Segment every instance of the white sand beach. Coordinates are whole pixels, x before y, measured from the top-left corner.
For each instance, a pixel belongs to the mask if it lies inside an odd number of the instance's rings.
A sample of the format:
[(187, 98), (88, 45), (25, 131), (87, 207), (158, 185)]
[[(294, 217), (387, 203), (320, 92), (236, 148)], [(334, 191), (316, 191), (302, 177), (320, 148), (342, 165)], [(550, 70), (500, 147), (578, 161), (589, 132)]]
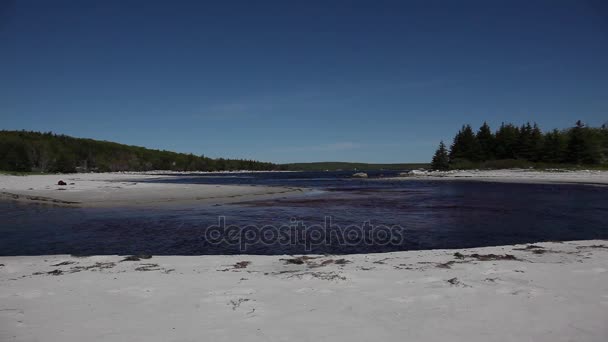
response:
[(297, 257), (289, 256), (158, 256), (132, 261), (124, 261), (122, 256), (74, 257), (65, 255), (0, 257), (0, 341), (160, 341), (404, 341), (606, 341), (608, 332), (608, 241), (579, 241), (572, 242), (451, 250), (409, 251), (383, 254)]
[[(165, 183), (141, 183), (142, 180), (160, 179), (174, 177), (170, 175), (157, 175), (145, 173), (84, 173), (80, 174), (14, 176), (8, 175), (0, 175), (0, 199), (45, 203), (60, 205), (87, 207), (153, 206), (195, 203), (204, 204), (216, 204), (246, 201), (256, 199), (269, 199), (301, 194), (303, 190), (298, 188), (238, 185), (175, 184)], [(58, 181), (63, 181), (68, 185), (62, 186), (58, 185)]]
[(608, 185), (608, 171), (586, 170), (568, 171), (570, 170), (535, 170), (513, 169), (505, 169), (503, 170), (463, 170), (441, 171), (414, 171), (409, 174), (405, 174), (401, 177), (394, 177), (389, 179), (396, 180), (413, 180), (417, 179), (428, 180), (457, 180), (480, 181), (510, 183), (535, 183), (540, 184), (557, 183), (568, 184), (566, 183), (596, 185)]
[[(480, 341), (605, 341), (608, 335), (608, 241), (592, 240), (452, 250), (435, 250), (335, 256), (144, 256), (129, 258), (114, 255), (80, 257), (65, 255), (0, 257), (0, 341), (262, 341)], [(84, 206), (162, 205), (170, 203), (225, 203), (302, 194), (301, 189), (278, 187), (139, 183), (143, 180), (168, 176), (116, 173), (30, 176), (0, 176), (0, 189), (6, 199)], [(458, 179), (513, 182), (607, 184), (606, 172), (544, 172), (507, 170), (503, 171), (467, 171), (422, 174), (398, 179)], [(66, 186), (56, 185), (59, 180), (66, 181)]]

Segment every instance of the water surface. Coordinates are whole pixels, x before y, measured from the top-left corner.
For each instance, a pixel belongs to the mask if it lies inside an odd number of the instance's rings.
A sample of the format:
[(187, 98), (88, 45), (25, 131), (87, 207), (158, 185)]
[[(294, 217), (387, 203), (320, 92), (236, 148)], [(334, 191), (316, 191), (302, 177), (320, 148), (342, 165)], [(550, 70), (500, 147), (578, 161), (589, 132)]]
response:
[[(361, 253), (440, 248), (459, 248), (548, 241), (587, 239), (608, 239), (608, 193), (604, 187), (557, 184), (507, 184), (478, 182), (361, 180), (349, 178), (352, 172), (266, 173), (179, 177), (170, 181), (182, 183), (273, 185), (305, 187), (318, 190), (304, 196), (217, 206), (204, 205), (161, 209), (132, 209), (68, 208), (0, 201), (0, 255), (75, 254), (79, 255), (148, 253), (158, 255), (236, 254)], [(206, 234), (210, 226), (216, 225), (222, 215), (228, 224), (253, 230), (269, 224), (284, 233), (299, 220), (305, 225), (303, 234), (326, 229), (326, 219), (331, 217), (331, 229), (344, 232), (351, 226), (363, 227), (364, 232), (381, 225), (399, 231), (399, 243), (380, 245), (354, 239), (354, 243), (346, 244), (342, 241), (306, 245), (302, 243), (285, 244), (274, 240), (264, 242), (255, 240), (245, 246), (226, 243), (212, 243)], [(378, 178), (381, 172), (370, 174)], [(391, 172), (382, 172), (386, 176), (392, 176)]]

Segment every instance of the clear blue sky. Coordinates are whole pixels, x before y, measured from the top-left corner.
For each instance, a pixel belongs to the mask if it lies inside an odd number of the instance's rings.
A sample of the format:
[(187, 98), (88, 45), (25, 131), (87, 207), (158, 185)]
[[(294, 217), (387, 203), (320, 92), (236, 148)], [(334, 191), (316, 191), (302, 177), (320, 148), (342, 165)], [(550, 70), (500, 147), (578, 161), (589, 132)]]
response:
[(264, 1), (0, 1), (0, 128), (47, 131), (217, 157), (251, 158), (276, 162), (317, 161), (408, 162), (428, 161), (440, 139), (450, 140), (464, 122), (478, 127), (485, 119), (494, 128), (503, 121), (518, 123), (535, 120), (544, 128), (566, 128), (579, 119), (596, 126), (608, 120), (608, 7), (604, 1)]

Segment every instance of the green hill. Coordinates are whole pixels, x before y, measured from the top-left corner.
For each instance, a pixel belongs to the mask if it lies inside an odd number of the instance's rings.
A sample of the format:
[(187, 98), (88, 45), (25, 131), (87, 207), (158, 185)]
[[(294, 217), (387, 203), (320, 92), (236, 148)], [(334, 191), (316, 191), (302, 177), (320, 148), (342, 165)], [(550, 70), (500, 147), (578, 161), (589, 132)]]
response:
[(203, 156), (150, 149), (111, 142), (80, 138), (57, 134), (22, 131), (8, 131), (2, 130), (0, 134), (0, 170), (15, 172), (61, 172), (92, 171), (104, 172), (113, 171), (136, 171), (159, 170), (188, 171), (254, 170), (276, 170), (281, 168), (275, 164), (250, 160), (214, 159)]

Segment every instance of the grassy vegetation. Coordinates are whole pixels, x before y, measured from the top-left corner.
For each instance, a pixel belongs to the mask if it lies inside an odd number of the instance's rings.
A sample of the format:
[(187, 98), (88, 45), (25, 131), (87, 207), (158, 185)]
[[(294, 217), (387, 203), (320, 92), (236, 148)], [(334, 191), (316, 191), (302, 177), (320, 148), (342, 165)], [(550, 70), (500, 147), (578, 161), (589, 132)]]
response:
[(280, 165), (285, 169), (291, 171), (318, 171), (359, 170), (406, 170), (422, 168), (427, 168), (431, 165), (428, 163), (406, 163), (384, 164), (356, 163), (348, 162), (313, 162), (309, 163), (293, 163)]

